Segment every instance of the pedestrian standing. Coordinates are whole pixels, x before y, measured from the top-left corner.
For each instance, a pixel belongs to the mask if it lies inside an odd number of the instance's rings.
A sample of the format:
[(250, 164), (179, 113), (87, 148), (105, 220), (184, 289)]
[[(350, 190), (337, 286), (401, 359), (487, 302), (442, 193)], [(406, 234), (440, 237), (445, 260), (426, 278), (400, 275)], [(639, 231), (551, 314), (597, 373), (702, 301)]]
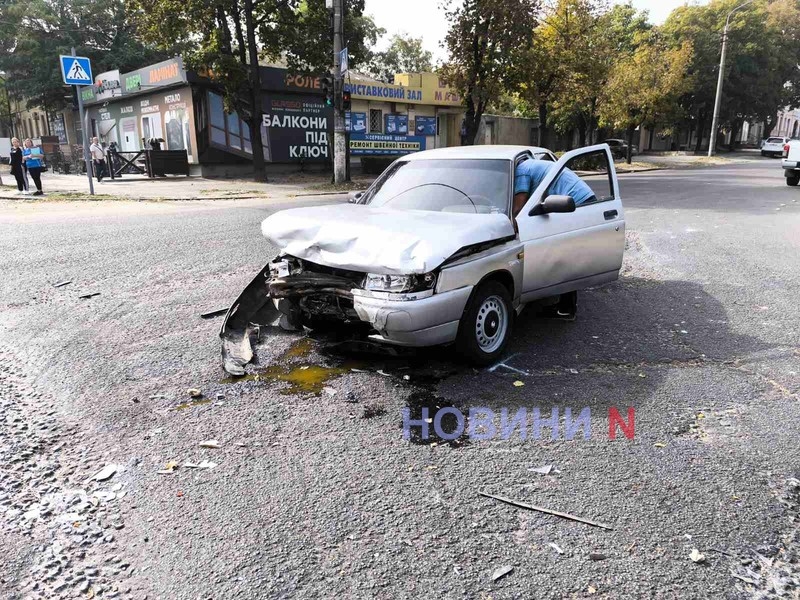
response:
[(93, 137), (90, 149), (91, 156), (95, 172), (98, 182), (101, 182), (106, 173), (106, 162), (104, 150), (97, 137)]
[(39, 147), (35, 147), (31, 139), (27, 138), (24, 142), (23, 159), (28, 172), (33, 180), (37, 190), (32, 195), (39, 196), (43, 195), (41, 179), (41, 175), (44, 166), (42, 149)]
[(20, 144), (20, 140), (15, 137), (11, 139), (12, 147), (10, 157), (10, 163), (11, 173), (14, 177), (16, 181), (18, 189), (18, 194), (24, 194), (27, 190), (27, 183), (24, 172), (23, 150)]

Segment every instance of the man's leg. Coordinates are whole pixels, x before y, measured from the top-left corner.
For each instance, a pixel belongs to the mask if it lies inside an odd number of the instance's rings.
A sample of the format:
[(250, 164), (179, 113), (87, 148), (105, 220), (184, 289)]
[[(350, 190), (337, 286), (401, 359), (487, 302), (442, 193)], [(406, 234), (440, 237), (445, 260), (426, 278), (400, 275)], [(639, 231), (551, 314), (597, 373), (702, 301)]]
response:
[(573, 291), (565, 294), (560, 294), (557, 304), (547, 306), (539, 312), (539, 316), (542, 318), (554, 319), (570, 321), (574, 321), (576, 317), (577, 307), (577, 291)]
[(573, 320), (576, 318), (577, 308), (577, 291), (562, 294), (557, 307), (557, 317), (567, 320)]

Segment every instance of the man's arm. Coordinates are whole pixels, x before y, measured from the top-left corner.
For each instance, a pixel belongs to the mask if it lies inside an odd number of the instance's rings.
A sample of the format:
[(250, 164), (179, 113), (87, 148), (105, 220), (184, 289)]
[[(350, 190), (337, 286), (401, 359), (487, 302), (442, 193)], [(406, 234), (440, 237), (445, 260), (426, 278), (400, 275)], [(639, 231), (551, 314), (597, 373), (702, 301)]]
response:
[(521, 192), (515, 194), (513, 198), (513, 216), (517, 216), (524, 206), (529, 198), (527, 192)]

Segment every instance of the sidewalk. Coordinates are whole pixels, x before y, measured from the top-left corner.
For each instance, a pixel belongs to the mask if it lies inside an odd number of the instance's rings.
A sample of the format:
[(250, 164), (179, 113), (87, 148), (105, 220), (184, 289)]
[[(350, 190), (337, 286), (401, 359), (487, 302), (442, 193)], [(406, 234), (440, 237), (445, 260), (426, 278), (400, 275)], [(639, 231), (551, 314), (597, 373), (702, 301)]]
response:
[[(213, 179), (198, 177), (170, 176), (152, 179), (137, 175), (128, 175), (114, 180), (106, 179), (99, 183), (94, 179), (95, 196), (96, 200), (203, 200), (283, 197), (334, 193), (346, 193), (352, 190), (365, 190), (375, 177), (356, 175), (351, 182), (338, 187), (331, 183), (329, 174), (310, 174), (296, 173), (271, 176), (269, 183), (258, 183), (244, 179)], [(90, 199), (87, 175), (62, 175), (49, 172), (43, 174), (42, 179), (45, 199), (56, 200)], [(0, 168), (3, 184), (0, 188), (0, 199), (43, 199), (39, 197), (17, 195), (15, 180), (8, 171), (8, 166), (4, 165)]]
[[(116, 180), (105, 179), (100, 183), (94, 182), (96, 200), (210, 200), (260, 198), (289, 198), (301, 196), (340, 193), (366, 189), (376, 177), (367, 175), (356, 175), (350, 183), (338, 186), (331, 183), (329, 174), (315, 173), (292, 173), (271, 176), (269, 183), (258, 183), (244, 179), (231, 179), (173, 176), (152, 179), (138, 175), (127, 175)], [(712, 158), (674, 153), (636, 156), (631, 166), (621, 162), (616, 163), (617, 173), (622, 174), (654, 170), (696, 168), (769, 160), (760, 156), (758, 150), (723, 153)], [(62, 175), (48, 172), (43, 175), (44, 200), (85, 200), (91, 198), (88, 193), (88, 182), (85, 175)], [(35, 199), (41, 201), (42, 197), (21, 196), (16, 194), (16, 185), (7, 165), (0, 165), (0, 175), (3, 179), (3, 184), (0, 188), (0, 199)]]
[(653, 154), (641, 154), (634, 157), (632, 166), (627, 165), (624, 161), (615, 163), (618, 173), (637, 172), (646, 170), (665, 169), (700, 168), (733, 164), (741, 164), (756, 161), (775, 160), (761, 157), (759, 150), (742, 150), (730, 153), (723, 150), (715, 156), (710, 158), (705, 154), (696, 155), (676, 152)]

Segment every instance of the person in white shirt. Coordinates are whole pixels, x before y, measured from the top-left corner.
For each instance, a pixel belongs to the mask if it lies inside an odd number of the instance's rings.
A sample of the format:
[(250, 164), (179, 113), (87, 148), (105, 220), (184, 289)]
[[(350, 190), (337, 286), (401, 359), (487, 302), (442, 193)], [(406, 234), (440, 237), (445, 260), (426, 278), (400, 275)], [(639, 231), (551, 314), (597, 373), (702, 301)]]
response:
[(94, 168), (95, 174), (99, 183), (106, 174), (106, 165), (105, 152), (97, 137), (93, 137), (91, 146), (90, 147), (90, 152)]

